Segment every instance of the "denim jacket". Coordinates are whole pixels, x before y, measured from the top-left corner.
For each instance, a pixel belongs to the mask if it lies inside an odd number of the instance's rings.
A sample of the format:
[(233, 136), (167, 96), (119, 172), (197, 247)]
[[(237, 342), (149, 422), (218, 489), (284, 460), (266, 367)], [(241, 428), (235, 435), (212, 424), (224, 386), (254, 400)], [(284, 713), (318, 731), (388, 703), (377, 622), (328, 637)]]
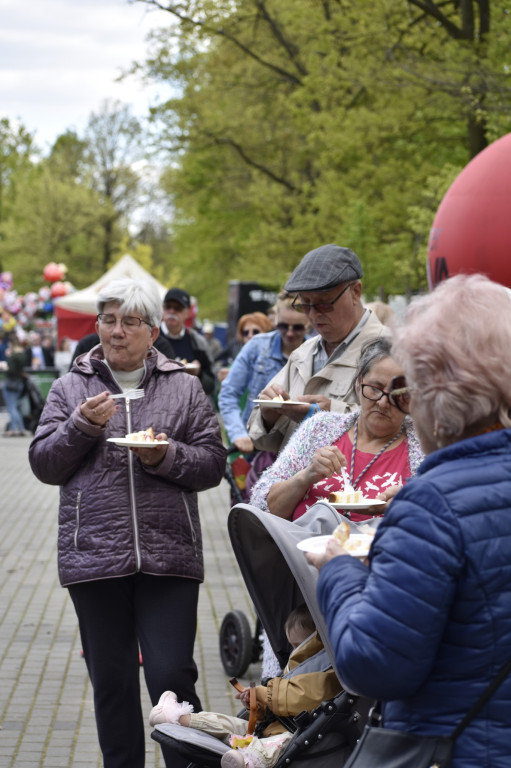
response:
[[(226, 431), (231, 442), (241, 437), (249, 437), (246, 425), (253, 407), (253, 401), (270, 380), (280, 371), (287, 361), (282, 352), (282, 340), (279, 331), (273, 331), (256, 335), (242, 348), (236, 357), (220, 390), (218, 401), (220, 411)], [(246, 390), (249, 390), (246, 402), (242, 413), (239, 402)]]

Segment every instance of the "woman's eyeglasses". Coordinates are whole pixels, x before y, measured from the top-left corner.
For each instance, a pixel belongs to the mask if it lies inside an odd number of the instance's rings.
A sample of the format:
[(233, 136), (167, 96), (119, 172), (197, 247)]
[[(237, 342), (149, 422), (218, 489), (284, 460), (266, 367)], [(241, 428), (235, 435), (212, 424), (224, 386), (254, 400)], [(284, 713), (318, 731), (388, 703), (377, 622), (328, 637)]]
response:
[(151, 323), (144, 319), (134, 316), (125, 315), (119, 318), (112, 314), (104, 313), (97, 314), (97, 319), (99, 323), (107, 328), (114, 328), (118, 320), (119, 320), (122, 327), (125, 331), (133, 331), (144, 323), (152, 327)]
[(395, 407), (403, 413), (408, 414), (410, 411), (410, 403), (412, 387), (408, 386), (406, 380), (405, 376), (401, 375), (391, 379), (389, 391), (385, 391), (379, 387), (367, 384), (361, 384), (362, 395), (367, 399), (374, 402), (381, 400), (385, 396), (387, 397), (390, 405)]
[(292, 309), (307, 314), (313, 309), (318, 313), (323, 314), (333, 312), (335, 304), (341, 297), (355, 282), (348, 283), (338, 295), (330, 302), (313, 303), (307, 304), (298, 302), (298, 296), (296, 296), (291, 305)]
[(245, 338), (251, 335), (256, 335), (260, 333), (260, 329), (245, 329), (241, 331), (241, 335)]
[(390, 397), (394, 405), (402, 412), (406, 414), (410, 413), (410, 406), (411, 394), (413, 391), (413, 387), (408, 385), (405, 375), (399, 375), (391, 379), (389, 387), (390, 391)]
[(305, 326), (303, 323), (291, 324), (286, 323), (282, 322), (278, 322), (276, 326), (277, 330), (283, 332), (291, 331), (295, 333), (300, 333), (305, 330)]

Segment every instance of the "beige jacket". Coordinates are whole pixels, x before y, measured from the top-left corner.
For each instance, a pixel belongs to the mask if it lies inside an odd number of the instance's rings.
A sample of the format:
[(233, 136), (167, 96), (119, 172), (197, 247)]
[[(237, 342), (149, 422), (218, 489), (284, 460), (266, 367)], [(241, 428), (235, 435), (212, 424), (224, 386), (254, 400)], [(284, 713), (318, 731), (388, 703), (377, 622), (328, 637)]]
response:
[[(257, 705), (261, 705), (261, 719), (264, 719), (264, 714), (266, 707), (276, 715), (283, 717), (291, 717), (297, 715), (305, 710), (311, 711), (317, 707), (324, 701), (334, 698), (341, 690), (341, 685), (332, 668), (322, 672), (313, 672), (298, 674), (288, 678), (276, 677), (269, 680), (267, 686), (256, 686)], [(291, 671), (304, 661), (323, 649), (323, 643), (316, 632), (290, 655), (284, 674)], [(286, 730), (278, 720), (268, 726), (263, 733), (264, 737), (280, 733)]]
[[(357, 405), (351, 386), (358, 363), (361, 349), (368, 341), (389, 334), (389, 329), (383, 326), (372, 311), (369, 318), (359, 333), (339, 358), (328, 364), (320, 371), (312, 376), (313, 353), (318, 342), (317, 336), (306, 341), (291, 354), (287, 363), (283, 368), (271, 381), (269, 385), (278, 384), (294, 399), (299, 396), (320, 394), (331, 398), (331, 410), (342, 413), (351, 410), (352, 406)], [(269, 431), (264, 424), (259, 406), (256, 406), (251, 413), (248, 424), (249, 434), (257, 449), (278, 452), (287, 442), (299, 424), (284, 416), (280, 417)]]

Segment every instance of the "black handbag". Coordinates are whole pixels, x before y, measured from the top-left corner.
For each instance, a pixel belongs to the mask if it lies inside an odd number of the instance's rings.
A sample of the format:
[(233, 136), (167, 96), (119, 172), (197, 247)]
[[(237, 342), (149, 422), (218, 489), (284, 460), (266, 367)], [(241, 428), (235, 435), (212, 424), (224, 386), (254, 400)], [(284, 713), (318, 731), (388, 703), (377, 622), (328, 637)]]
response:
[(345, 768), (450, 768), (454, 743), (458, 737), (483, 707), (511, 671), (511, 658), (493, 680), (467, 714), (449, 736), (428, 736), (366, 725), (362, 735), (353, 753), (345, 765)]
[(423, 736), (416, 734), (366, 725), (360, 740), (344, 768), (448, 768), (451, 764), (453, 741), (450, 737)]

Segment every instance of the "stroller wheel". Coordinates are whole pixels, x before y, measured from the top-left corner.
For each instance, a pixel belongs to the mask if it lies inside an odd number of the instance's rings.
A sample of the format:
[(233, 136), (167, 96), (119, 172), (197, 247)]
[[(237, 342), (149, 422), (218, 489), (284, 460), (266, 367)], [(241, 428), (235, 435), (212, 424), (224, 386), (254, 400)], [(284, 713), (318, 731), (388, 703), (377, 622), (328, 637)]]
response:
[(220, 630), (219, 646), (221, 659), (225, 672), (230, 676), (237, 677), (243, 675), (252, 660), (253, 648), (253, 641), (249, 623), (244, 613), (238, 609), (227, 613), (224, 618)]

